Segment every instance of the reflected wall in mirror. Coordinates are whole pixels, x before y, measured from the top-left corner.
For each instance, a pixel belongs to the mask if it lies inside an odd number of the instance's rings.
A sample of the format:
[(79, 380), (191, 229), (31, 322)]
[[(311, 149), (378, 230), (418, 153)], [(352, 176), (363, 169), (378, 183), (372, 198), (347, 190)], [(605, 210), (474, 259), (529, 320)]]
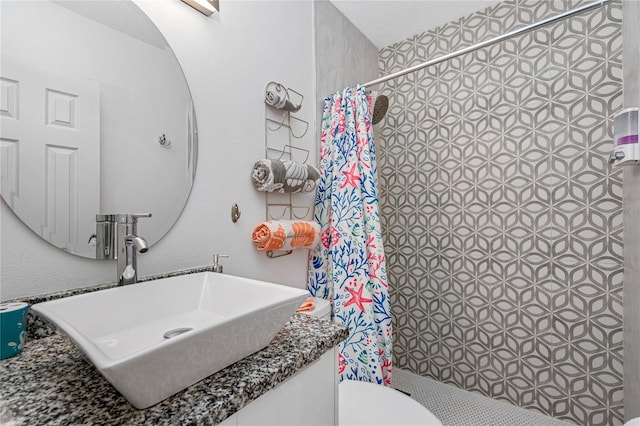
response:
[(1, 195), (4, 201), (29, 228), (56, 247), (79, 256), (95, 258), (95, 242), (91, 237), (96, 231), (95, 214), (152, 212), (154, 217), (139, 224), (139, 232), (151, 245), (161, 239), (174, 224), (186, 204), (195, 174), (197, 150), (197, 133), (194, 109), (188, 86), (178, 61), (163, 36), (147, 16), (131, 1), (1, 1), (0, 77), (2, 89), (0, 116)]

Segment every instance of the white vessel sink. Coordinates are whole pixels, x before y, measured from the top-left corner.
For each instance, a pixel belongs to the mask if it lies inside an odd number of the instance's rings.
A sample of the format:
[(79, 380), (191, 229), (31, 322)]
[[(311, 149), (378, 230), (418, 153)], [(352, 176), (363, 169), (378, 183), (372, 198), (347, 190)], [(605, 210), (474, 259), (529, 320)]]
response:
[(189, 386), (225, 367), (265, 347), (309, 295), (307, 291), (281, 285), (221, 274), (205, 272), (151, 281), (85, 294), (33, 305), (32, 310), (53, 323), (70, 337), (98, 369), (133, 406), (140, 409), (148, 407)]

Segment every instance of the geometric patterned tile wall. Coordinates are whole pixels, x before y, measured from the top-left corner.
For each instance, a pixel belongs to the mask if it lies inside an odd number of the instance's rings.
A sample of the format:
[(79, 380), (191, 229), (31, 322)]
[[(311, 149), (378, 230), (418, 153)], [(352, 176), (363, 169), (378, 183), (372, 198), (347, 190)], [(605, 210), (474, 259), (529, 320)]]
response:
[[(612, 115), (622, 108), (622, 5), (616, 3), (395, 80), (380, 88), (390, 99), (389, 113), (377, 131), (382, 219), (391, 287), (395, 365), (413, 372), (581, 425), (618, 425), (623, 423), (622, 262), (622, 172), (606, 163), (612, 147)], [(380, 73), (387, 74), (577, 6), (578, 1), (509, 1), (380, 50)]]

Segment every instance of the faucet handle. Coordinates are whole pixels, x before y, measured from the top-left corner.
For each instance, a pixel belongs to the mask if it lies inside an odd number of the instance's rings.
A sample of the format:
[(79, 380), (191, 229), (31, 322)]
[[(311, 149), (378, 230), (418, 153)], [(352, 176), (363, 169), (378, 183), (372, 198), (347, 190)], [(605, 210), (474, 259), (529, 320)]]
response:
[(114, 214), (96, 215), (96, 222), (114, 222), (120, 224), (128, 224), (137, 223), (137, 218), (147, 218), (152, 217), (151, 213), (129, 213), (125, 214)]
[(213, 257), (213, 264), (212, 268), (213, 272), (222, 273), (223, 271), (223, 265), (219, 263), (220, 258), (228, 258), (229, 256), (230, 255), (222, 254), (214, 254)]

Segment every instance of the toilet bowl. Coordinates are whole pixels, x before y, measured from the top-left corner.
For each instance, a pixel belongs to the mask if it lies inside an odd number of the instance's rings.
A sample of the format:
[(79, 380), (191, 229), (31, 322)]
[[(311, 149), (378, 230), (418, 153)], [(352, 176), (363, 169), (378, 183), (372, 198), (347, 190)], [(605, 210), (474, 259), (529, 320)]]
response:
[[(338, 385), (339, 401), (339, 414), (338, 418), (339, 426), (354, 426), (358, 425), (367, 426), (416, 426), (420, 425), (427, 426), (442, 426), (441, 422), (426, 408), (408, 396), (392, 388), (367, 382), (344, 380)], [(324, 319), (330, 319), (331, 313), (331, 306), (327, 300), (314, 298), (314, 309), (304, 313)]]

